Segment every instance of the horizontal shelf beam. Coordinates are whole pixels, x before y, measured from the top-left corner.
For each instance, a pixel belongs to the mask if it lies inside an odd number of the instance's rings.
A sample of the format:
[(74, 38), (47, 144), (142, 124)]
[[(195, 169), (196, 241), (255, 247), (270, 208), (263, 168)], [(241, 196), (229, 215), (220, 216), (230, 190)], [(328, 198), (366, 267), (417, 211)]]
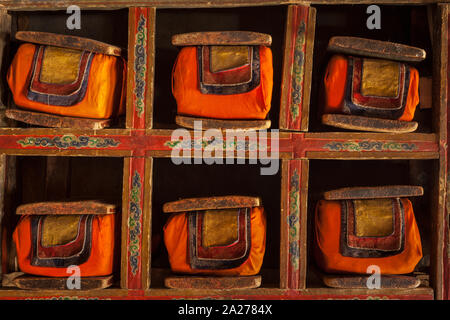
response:
[(91, 297), (99, 300), (104, 299), (126, 299), (130, 298), (143, 300), (180, 298), (199, 299), (205, 298), (218, 299), (246, 299), (259, 298), (263, 297), (268, 300), (286, 298), (302, 300), (329, 299), (381, 299), (430, 300), (434, 298), (433, 289), (426, 287), (421, 287), (414, 289), (380, 289), (376, 290), (364, 289), (347, 289), (315, 288), (299, 290), (289, 290), (273, 288), (263, 288), (243, 290), (221, 290), (217, 289), (201, 290), (184, 290), (160, 288), (156, 289), (139, 290), (113, 289), (93, 290), (89, 291), (77, 290), (47, 290), (37, 291), (0, 289), (0, 300), (13, 298), (22, 299), (47, 299), (51, 300), (56, 299), (88, 299)]
[(377, 133), (325, 133), (263, 132), (257, 131), (235, 135), (219, 134), (215, 136), (205, 136), (201, 133), (184, 129), (176, 133), (172, 130), (139, 130), (117, 129), (90, 131), (59, 129), (52, 129), (48, 132), (43, 129), (0, 129), (0, 152), (10, 155), (104, 156), (171, 157), (204, 158), (216, 155), (228, 158), (272, 158), (277, 156), (271, 152), (279, 152), (279, 159), (383, 159), (387, 158), (404, 159), (439, 159), (440, 146), (436, 134), (405, 134), (401, 135)]
[(257, 1), (245, 0), (161, 0), (158, 1), (146, 0), (129, 1), (127, 0), (100, 1), (96, 0), (60, 1), (38, 1), (24, 0), (20, 1), (12, 0), (4, 0), (0, 6), (9, 10), (64, 10), (70, 5), (76, 5), (83, 9), (118, 9), (130, 7), (142, 7), (149, 6), (159, 8), (220, 8), (235, 7), (262, 6), (308, 4), (327, 4), (331, 5), (350, 4), (410, 4), (426, 4), (448, 2), (448, 0), (441, 1), (437, 0), (304, 0), (291, 1), (261, 0)]

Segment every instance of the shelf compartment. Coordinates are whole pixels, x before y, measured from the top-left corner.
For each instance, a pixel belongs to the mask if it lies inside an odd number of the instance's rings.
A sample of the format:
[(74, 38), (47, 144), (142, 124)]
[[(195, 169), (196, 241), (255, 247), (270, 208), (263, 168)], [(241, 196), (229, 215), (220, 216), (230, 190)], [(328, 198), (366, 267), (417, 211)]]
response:
[(194, 164), (190, 165), (186, 164), (176, 165), (172, 163), (171, 159), (157, 158), (153, 160), (152, 205), (152, 259), (151, 266), (152, 278), (150, 289), (157, 289), (164, 288), (164, 278), (169, 275), (173, 275), (170, 270), (167, 251), (164, 244), (162, 228), (171, 214), (163, 213), (163, 205), (168, 202), (186, 198), (195, 198), (208, 196), (237, 195), (243, 195), (261, 198), (266, 214), (266, 246), (264, 258), (260, 273), (262, 277), (261, 288), (279, 288), (280, 270), (279, 263), (280, 241), (280, 214), (280, 173), (269, 176), (260, 175), (261, 166), (250, 164), (218, 165)]
[[(438, 272), (432, 265), (431, 261), (435, 260), (434, 242), (431, 222), (437, 213), (435, 207), (437, 199), (434, 194), (435, 190), (434, 185), (437, 174), (438, 160), (343, 160), (310, 160), (308, 200), (308, 251), (307, 288), (314, 288), (337, 293), (342, 289), (335, 289), (326, 287), (321, 279), (322, 272), (315, 263), (313, 252), (315, 207), (318, 201), (323, 199), (323, 192), (344, 187), (362, 187), (392, 185), (413, 185), (422, 186), (424, 190), (424, 195), (419, 197), (409, 197), (414, 209), (414, 214), (419, 230), (422, 244), (423, 256), (415, 268), (415, 272), (420, 274), (423, 280), (419, 288), (410, 290), (412, 291), (424, 288), (432, 288), (433, 283), (428, 279)], [(401, 289), (388, 289), (392, 290), (403, 290)]]
[[(81, 29), (67, 30), (66, 21), (70, 15), (63, 11), (10, 11), (3, 13), (5, 18), (9, 23), (4, 24), (2, 32), (8, 35), (8, 41), (4, 44), (0, 46), (3, 55), (1, 63), (0, 73), (1, 77), (0, 94), (2, 103), (9, 108), (17, 108), (14, 104), (11, 92), (6, 81), (6, 74), (9, 68), (13, 58), (19, 46), (19, 42), (15, 38), (15, 34), (20, 31), (37, 31), (83, 37), (111, 44), (122, 49), (123, 55), (126, 61), (126, 50), (128, 46), (128, 9), (102, 11), (100, 10), (85, 10), (81, 11)], [(10, 119), (6, 119), (7, 126), (17, 126), (27, 128), (40, 127), (40, 125), (34, 125), (23, 122)], [(125, 116), (116, 118), (112, 119), (110, 128), (125, 128)], [(54, 118), (60, 118), (58, 126), (68, 120), (71, 117), (61, 117), (54, 114)], [(32, 119), (41, 123), (47, 122), (44, 118), (38, 116), (42, 113), (37, 113), (38, 117)], [(98, 121), (97, 125), (104, 126), (106, 121)], [(74, 125), (77, 123), (75, 118)]]
[[(317, 11), (313, 62), (310, 113), (309, 120), (309, 132), (330, 132), (337, 131), (350, 132), (347, 130), (325, 125), (321, 122), (321, 86), (328, 61), (334, 53), (327, 51), (328, 42), (334, 36), (348, 36), (393, 42), (404, 44), (424, 49), (426, 53), (426, 59), (418, 63), (408, 63), (418, 69), (421, 78), (430, 79), (434, 76), (433, 66), (435, 55), (439, 55), (437, 43), (433, 47), (431, 41), (430, 26), (437, 23), (434, 17), (432, 23), (428, 22), (429, 13), (426, 6), (415, 5), (405, 6), (379, 5), (381, 12), (381, 29), (369, 30), (366, 25), (366, 21), (370, 16), (366, 13), (367, 5), (342, 6), (314, 5)], [(417, 106), (413, 121), (418, 122), (417, 133), (438, 133), (439, 129), (433, 123), (434, 115), (429, 101)], [(433, 85), (437, 85), (433, 79)], [(392, 30), (397, 30), (393, 34)]]
[[(207, 9), (203, 8), (191, 9), (156, 9), (155, 62), (154, 98), (153, 124), (155, 129), (165, 129), (176, 128), (175, 118), (177, 113), (176, 101), (171, 91), (171, 74), (179, 49), (170, 42), (173, 35), (191, 32), (216, 31), (250, 31), (268, 34), (272, 36), (272, 43), (270, 47), (273, 57), (273, 82), (272, 105), (267, 117), (271, 122), (273, 128), (278, 128), (280, 107), (279, 106), (283, 53), (284, 28), (286, 17), (286, 6), (272, 6), (268, 7), (213, 8)], [(177, 21), (176, 25), (172, 21)], [(271, 20), (270, 24), (266, 23)]]
[[(116, 241), (113, 266), (113, 284), (110, 289), (119, 288), (121, 257), (120, 246), (121, 218), (122, 183), (123, 177), (123, 158), (64, 157), (13, 156), (3, 156), (2, 165), (4, 176), (2, 183), (4, 197), (3, 214), (1, 224), (3, 248), (2, 253), (2, 274), (8, 274), (19, 271), (17, 263), (14, 244), (12, 240), (12, 234), (18, 222), (20, 216), (16, 214), (16, 208), (23, 204), (48, 201), (83, 200), (102, 200), (116, 205), (118, 209), (115, 219), (116, 223), (115, 234)], [(7, 290), (12, 288), (1, 288)]]

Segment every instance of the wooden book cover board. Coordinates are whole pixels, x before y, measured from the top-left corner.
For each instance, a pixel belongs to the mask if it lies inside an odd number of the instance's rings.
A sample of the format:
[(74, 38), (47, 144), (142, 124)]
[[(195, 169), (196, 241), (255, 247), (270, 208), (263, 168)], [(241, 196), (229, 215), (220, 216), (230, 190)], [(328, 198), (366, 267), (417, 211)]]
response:
[(113, 283), (113, 276), (89, 277), (80, 277), (80, 285), (79, 289), (69, 287), (72, 283), (68, 277), (46, 277), (29, 275), (21, 272), (16, 272), (14, 273), (4, 275), (2, 282), (2, 287), (16, 287), (21, 289), (32, 290), (91, 290), (109, 288)]
[(362, 116), (336, 114), (326, 114), (322, 115), (322, 124), (339, 128), (353, 130), (374, 132), (395, 133), (409, 133), (414, 131), (418, 128), (418, 123), (413, 121), (403, 121), (386, 119), (374, 118)]
[(223, 196), (219, 197), (190, 198), (166, 203), (163, 206), (163, 213), (182, 212), (188, 211), (209, 210), (235, 208), (256, 207), (261, 206), (261, 201), (258, 197), (236, 196)]
[(42, 202), (26, 204), (19, 206), (16, 211), (16, 214), (21, 215), (73, 215), (96, 214), (112, 214), (116, 212), (116, 205), (104, 203), (100, 201), (89, 200), (87, 201), (69, 201), (47, 202)]
[(118, 56), (122, 55), (122, 49), (116, 46), (86, 38), (68, 35), (58, 34), (45, 32), (25, 31), (20, 31), (15, 34), (16, 39), (27, 42), (35, 43), (43, 45), (47, 45), (80, 50), (90, 51), (103, 54)]
[(5, 114), (7, 118), (22, 122), (33, 125), (35, 125), (44, 127), (59, 128), (90, 129), (95, 130), (102, 129), (108, 127), (112, 124), (113, 120), (111, 119), (94, 119), (74, 117), (56, 115), (37, 112), (28, 111), (16, 109), (7, 109)]
[(423, 188), (420, 186), (397, 185), (395, 186), (363, 187), (349, 187), (332, 190), (324, 192), (324, 200), (362, 199), (389, 198), (405, 197), (418, 196), (423, 196)]
[(201, 121), (202, 130), (214, 129), (223, 130), (229, 129), (236, 130), (261, 130), (270, 128), (271, 124), (271, 120), (221, 120), (217, 119), (201, 118), (182, 116), (176, 116), (175, 122), (179, 125), (183, 127), (191, 129), (195, 129), (196, 127), (194, 121)]
[[(368, 285), (375, 285), (372, 280), (370, 275), (326, 275), (322, 275), (322, 279), (325, 285), (329, 287), (335, 288), (348, 289), (370, 289)], [(379, 289), (384, 289), (388, 288), (397, 289), (411, 289), (416, 288), (420, 285), (421, 281), (414, 276), (394, 275), (381, 275), (380, 278)]]
[(426, 53), (423, 49), (402, 44), (385, 41), (354, 37), (338, 36), (336, 37), (332, 37), (329, 41), (328, 50), (335, 52), (353, 55), (359, 55), (369, 57), (409, 62), (418, 62), (424, 60), (426, 57)]
[(270, 35), (261, 33), (246, 31), (218, 31), (216, 32), (194, 32), (174, 35), (172, 38), (172, 44), (176, 46), (186, 46), (209, 45), (257, 45), (270, 46), (272, 42), (272, 39)]
[(260, 287), (261, 283), (261, 278), (260, 274), (255, 276), (247, 276), (225, 277), (211, 277), (189, 276), (184, 277), (180, 276), (168, 277), (165, 280), (165, 286), (169, 288), (176, 289), (246, 289), (251, 289)]

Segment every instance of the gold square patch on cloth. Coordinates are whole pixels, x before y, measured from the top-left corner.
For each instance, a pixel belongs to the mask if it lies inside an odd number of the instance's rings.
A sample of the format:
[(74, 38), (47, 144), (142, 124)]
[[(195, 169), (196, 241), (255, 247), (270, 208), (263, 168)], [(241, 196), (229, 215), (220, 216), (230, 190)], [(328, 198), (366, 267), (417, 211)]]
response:
[(203, 216), (202, 231), (202, 246), (204, 247), (225, 246), (233, 243), (238, 240), (238, 209), (227, 209), (225, 210), (206, 210)]
[(50, 84), (69, 84), (74, 82), (78, 79), (81, 57), (83, 52), (82, 51), (63, 48), (48, 46), (46, 46), (42, 60), (42, 66), (40, 80), (42, 82)]
[(363, 59), (361, 89), (361, 94), (365, 96), (388, 97), (397, 97), (399, 90), (400, 64), (396, 62), (378, 59)]
[(249, 54), (250, 48), (247, 46), (210, 46), (210, 68), (211, 72), (218, 72), (222, 71), (236, 68), (250, 63), (250, 58)]
[(63, 245), (75, 240), (77, 238), (79, 226), (79, 222), (82, 216), (80, 215), (56, 215), (54, 216), (46, 216), (43, 222), (42, 229), (41, 246), (47, 247)]
[(363, 200), (353, 200), (354, 205), (355, 223), (355, 234), (359, 237), (384, 237), (392, 234), (394, 230), (394, 224), (393, 205), (391, 199), (368, 199)]

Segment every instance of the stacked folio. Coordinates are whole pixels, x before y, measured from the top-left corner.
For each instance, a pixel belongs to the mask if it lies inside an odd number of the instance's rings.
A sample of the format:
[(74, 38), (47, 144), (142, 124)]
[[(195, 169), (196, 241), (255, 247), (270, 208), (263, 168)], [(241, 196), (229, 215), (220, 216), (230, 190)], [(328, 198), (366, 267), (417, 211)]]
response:
[(121, 56), (121, 49), (98, 41), (78, 37), (40, 32), (16, 32), (16, 38), (25, 42), (20, 45), (8, 71), (7, 80), (13, 95), (14, 102), (19, 109), (10, 109), (7, 113), (8, 117), (31, 124), (52, 127), (73, 127), (99, 129), (109, 125), (114, 118), (125, 113), (125, 103), (126, 63)]
[(258, 274), (260, 270), (265, 252), (266, 240), (266, 218), (264, 209), (259, 198), (240, 196), (225, 196), (223, 197), (197, 198), (185, 199), (164, 204), (163, 211), (171, 214), (164, 227), (164, 242), (168, 252), (170, 265), (173, 272), (177, 273), (198, 276), (179, 276), (166, 278), (165, 285), (171, 288), (215, 288), (219, 289), (234, 288), (254, 288), (260, 286), (261, 278)]
[[(15, 286), (24, 289), (99, 289), (111, 286), (113, 282), (113, 269), (116, 238), (116, 218), (117, 210), (116, 206), (98, 201), (67, 201), (63, 202), (47, 202), (26, 204), (18, 207), (16, 213), (21, 217), (13, 233), (13, 240), (15, 244), (18, 267), (21, 272), (5, 275), (7, 286)], [(5, 278), (2, 283), (5, 287)]]
[(414, 215), (412, 203), (407, 197), (423, 195), (423, 188), (416, 186), (390, 186), (386, 187), (359, 187), (334, 190), (324, 193), (324, 199), (317, 203), (315, 215), (315, 241), (314, 252), (317, 265), (326, 273), (323, 277), (325, 284), (332, 287), (353, 288), (366, 288), (371, 286), (368, 282), (369, 278), (365, 274), (377, 273), (380, 277), (379, 287), (391, 287), (395, 288), (406, 287), (417, 287), (421, 282), (413, 276), (393, 276), (412, 273), (422, 257), (422, 249), (420, 236)]

